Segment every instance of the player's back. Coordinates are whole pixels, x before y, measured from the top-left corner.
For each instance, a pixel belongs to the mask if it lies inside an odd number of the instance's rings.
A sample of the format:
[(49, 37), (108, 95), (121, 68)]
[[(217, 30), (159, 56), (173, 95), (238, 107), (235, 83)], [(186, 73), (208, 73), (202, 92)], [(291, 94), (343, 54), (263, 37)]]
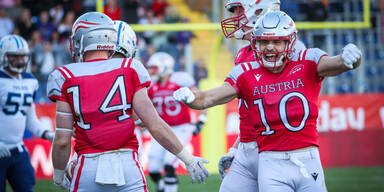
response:
[(131, 117), (132, 113), (132, 102), (134, 93), (138, 90), (145, 86), (149, 86), (150, 80), (147, 72), (140, 62), (130, 59), (112, 59), (70, 64), (59, 68), (52, 73), (50, 77), (55, 79), (55, 84), (52, 83), (48, 85), (48, 94), (51, 100), (60, 100), (70, 103), (75, 122), (74, 125), (76, 129), (76, 142), (75, 149), (79, 154), (99, 152), (124, 148), (131, 148), (136, 150), (138, 144), (134, 132), (134, 122)]

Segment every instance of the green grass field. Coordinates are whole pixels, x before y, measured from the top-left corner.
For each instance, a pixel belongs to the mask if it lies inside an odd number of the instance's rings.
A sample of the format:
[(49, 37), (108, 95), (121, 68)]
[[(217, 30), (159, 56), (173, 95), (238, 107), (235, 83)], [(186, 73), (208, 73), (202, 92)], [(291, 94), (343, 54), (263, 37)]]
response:
[[(330, 168), (325, 170), (326, 180), (327, 187), (329, 192), (384, 192), (384, 167), (361, 167), (357, 168)], [(191, 184), (189, 176), (181, 176), (180, 181), (179, 192), (218, 192), (221, 181), (218, 175), (211, 175), (206, 182), (206, 184)], [(34, 190), (37, 192), (64, 192), (64, 190), (61, 190), (53, 184), (51, 180), (38, 180)], [(149, 178), (147, 179), (148, 183), (149, 191), (155, 192), (154, 185)], [(7, 191), (12, 191), (8, 186)]]

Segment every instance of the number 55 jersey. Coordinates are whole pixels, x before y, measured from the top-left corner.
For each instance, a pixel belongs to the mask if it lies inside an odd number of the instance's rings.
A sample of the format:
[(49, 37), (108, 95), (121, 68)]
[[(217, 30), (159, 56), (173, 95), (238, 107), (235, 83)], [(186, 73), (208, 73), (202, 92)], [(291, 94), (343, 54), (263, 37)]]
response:
[(135, 126), (134, 121), (131, 117), (132, 113), (132, 102), (135, 92), (150, 85), (150, 78), (148, 73), (142, 64), (136, 59), (123, 59), (96, 60), (80, 63), (74, 63), (56, 69), (49, 77), (47, 88), (48, 97), (53, 101), (59, 100), (68, 103), (71, 107), (74, 118), (75, 138), (75, 150), (79, 155), (89, 153), (94, 153), (120, 149), (121, 148), (130, 148), (137, 151), (138, 143), (134, 131)]
[[(321, 57), (327, 54), (319, 49), (308, 49), (295, 53), (294, 58), (288, 62), (282, 72), (278, 73), (273, 73), (261, 66), (256, 62), (244, 63), (233, 68), (226, 80), (236, 89), (238, 96), (246, 101), (250, 115), (250, 120), (256, 133), (256, 138), (259, 148), (259, 152), (266, 151), (288, 151), (302, 148), (314, 145), (318, 146), (317, 124), (318, 110), (318, 98), (322, 81), (317, 72), (317, 65)], [(244, 133), (248, 135), (254, 133)]]

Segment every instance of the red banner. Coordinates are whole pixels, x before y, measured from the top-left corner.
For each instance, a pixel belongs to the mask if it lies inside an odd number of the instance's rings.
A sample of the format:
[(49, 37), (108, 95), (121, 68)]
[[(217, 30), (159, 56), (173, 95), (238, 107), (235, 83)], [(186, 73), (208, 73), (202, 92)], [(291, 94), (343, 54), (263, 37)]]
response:
[[(349, 95), (321, 96), (319, 102), (319, 113), (318, 126), (321, 157), (324, 167), (341, 166), (356, 166), (379, 165), (384, 165), (384, 153), (382, 153), (382, 146), (384, 146), (384, 94), (363, 94), (361, 95)], [(37, 178), (52, 178), (53, 171), (50, 152), (51, 143), (45, 140), (35, 138), (25, 140), (25, 144), (30, 152), (32, 164), (36, 172)], [(239, 120), (236, 100), (226, 105), (227, 114), (226, 117), (226, 124), (228, 149), (233, 144), (236, 139), (238, 132)], [(45, 104), (43, 105), (37, 105), (37, 113), (41, 121), (48, 126), (54, 127), (55, 117), (55, 108), (54, 104)], [(143, 152), (141, 160), (145, 171), (147, 171), (147, 156), (150, 139), (150, 137), (146, 132), (143, 136)], [(200, 136), (192, 137), (192, 142), (186, 147), (196, 155), (200, 155)], [(180, 173), (186, 173), (186, 170), (181, 166), (176, 170)], [(196, 119), (197, 112), (193, 111), (193, 119)]]

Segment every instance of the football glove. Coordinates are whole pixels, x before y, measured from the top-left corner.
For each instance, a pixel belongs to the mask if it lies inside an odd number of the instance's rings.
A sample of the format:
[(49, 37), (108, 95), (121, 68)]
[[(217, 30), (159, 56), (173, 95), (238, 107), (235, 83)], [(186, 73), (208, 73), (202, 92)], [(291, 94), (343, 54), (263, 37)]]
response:
[(10, 157), (11, 155), (11, 153), (4, 143), (1, 143), (0, 141), (0, 158)]
[(43, 138), (48, 140), (52, 142), (55, 136), (55, 133), (52, 131), (46, 131), (44, 134)]
[(195, 96), (193, 92), (187, 87), (182, 87), (174, 92), (173, 95), (174, 99), (177, 101), (189, 104), (190, 103), (191, 103), (195, 100)]
[(193, 183), (197, 182), (196, 181), (200, 183), (204, 182), (205, 180), (209, 175), (208, 171), (206, 169), (203, 164), (205, 163), (209, 163), (209, 161), (205, 159), (199, 157), (193, 156), (188, 152), (184, 149), (178, 154), (177, 153), (177, 157), (184, 162), (191, 178), (192, 182)]
[(53, 180), (54, 180), (54, 184), (60, 187), (65, 190), (69, 190), (70, 186), (70, 182), (71, 183), (67, 177), (66, 178), (65, 173), (66, 171), (64, 170), (54, 169)]
[(351, 44), (346, 45), (343, 49), (342, 55), (343, 63), (347, 68), (352, 69), (356, 68), (357, 66), (352, 65), (357, 62), (361, 57), (362, 56), (362, 52), (353, 44), (349, 43)]
[(194, 131), (193, 130), (193, 134), (194, 136), (200, 133), (201, 130), (206, 121), (207, 120), (206, 115), (202, 114), (200, 114), (198, 120), (199, 120), (197, 124), (196, 123), (196, 127)]
[(221, 179), (224, 179), (225, 175), (226, 175), (228, 170), (230, 167), (237, 152), (237, 149), (235, 148), (230, 148), (227, 154), (223, 155), (220, 159), (218, 164), (219, 172)]

